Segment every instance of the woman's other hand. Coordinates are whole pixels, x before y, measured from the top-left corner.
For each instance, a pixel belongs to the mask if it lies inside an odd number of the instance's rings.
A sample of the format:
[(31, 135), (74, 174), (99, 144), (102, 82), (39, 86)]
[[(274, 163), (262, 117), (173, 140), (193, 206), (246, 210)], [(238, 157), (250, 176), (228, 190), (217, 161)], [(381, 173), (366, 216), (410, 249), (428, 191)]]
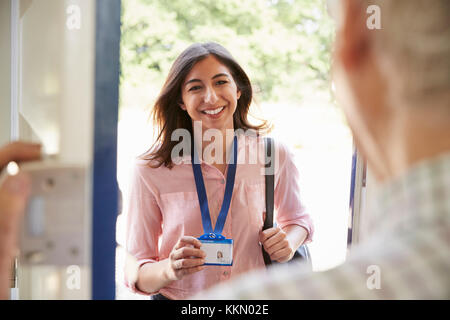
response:
[(287, 235), (285, 231), (278, 227), (273, 227), (260, 232), (260, 241), (263, 246), (265, 250), (270, 256), (271, 260), (276, 261), (281, 263), (289, 261), (294, 255), (295, 249), (291, 245), (288, 239)]

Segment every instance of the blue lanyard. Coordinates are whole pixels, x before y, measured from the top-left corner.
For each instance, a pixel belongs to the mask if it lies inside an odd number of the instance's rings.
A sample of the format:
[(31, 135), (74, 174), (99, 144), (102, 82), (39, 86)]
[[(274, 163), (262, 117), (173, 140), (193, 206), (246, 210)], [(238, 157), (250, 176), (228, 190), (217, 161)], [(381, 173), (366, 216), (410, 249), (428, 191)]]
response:
[(227, 179), (226, 184), (224, 197), (222, 205), (214, 230), (212, 229), (212, 225), (210, 215), (205, 187), (201, 167), (199, 163), (198, 156), (194, 142), (193, 145), (191, 155), (192, 165), (195, 181), (200, 207), (204, 232), (205, 234), (200, 238), (217, 239), (221, 239), (225, 238), (221, 234), (224, 227), (230, 204), (233, 191), (235, 178), (237, 159), (237, 137), (234, 135), (233, 146), (233, 162), (228, 165)]

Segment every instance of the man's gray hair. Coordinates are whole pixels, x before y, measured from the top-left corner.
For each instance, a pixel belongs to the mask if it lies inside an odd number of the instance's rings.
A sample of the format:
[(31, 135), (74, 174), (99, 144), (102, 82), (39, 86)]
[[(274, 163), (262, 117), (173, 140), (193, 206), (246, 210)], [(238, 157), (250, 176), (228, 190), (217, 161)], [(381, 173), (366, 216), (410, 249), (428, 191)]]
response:
[(388, 74), (392, 74), (392, 91), (397, 97), (411, 106), (420, 105), (431, 97), (436, 97), (449, 93), (450, 85), (450, 0), (360, 0), (365, 3), (364, 10), (372, 4), (379, 6), (381, 15), (381, 30), (372, 30), (378, 55)]

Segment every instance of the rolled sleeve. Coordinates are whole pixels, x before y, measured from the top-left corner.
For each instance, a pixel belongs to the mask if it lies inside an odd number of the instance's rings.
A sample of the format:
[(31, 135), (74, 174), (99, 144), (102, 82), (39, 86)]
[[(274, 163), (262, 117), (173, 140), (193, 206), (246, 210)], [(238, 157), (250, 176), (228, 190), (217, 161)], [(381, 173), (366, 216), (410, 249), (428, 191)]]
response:
[(280, 165), (275, 175), (274, 206), (276, 210), (275, 220), (280, 228), (290, 225), (298, 225), (304, 228), (308, 234), (304, 242), (304, 243), (308, 243), (312, 241), (314, 232), (313, 222), (304, 205), (300, 195), (301, 195), (299, 183), (299, 173), (294, 162), (294, 156), (285, 145), (281, 143), (277, 143), (278, 152), (277, 153)]
[(130, 262), (126, 267), (126, 270), (124, 274), (124, 276), (125, 286), (129, 289), (134, 293), (137, 293), (143, 295), (152, 295), (158, 292), (154, 292), (150, 293), (139, 290), (136, 285), (137, 281), (137, 275), (140, 267), (145, 264), (148, 263), (152, 263), (156, 262), (156, 260), (148, 259), (143, 259), (138, 261), (137, 262), (137, 263), (130, 266)]
[(138, 164), (134, 167), (130, 186), (129, 199), (126, 224), (126, 242), (127, 260), (125, 268), (125, 286), (136, 293), (148, 295), (151, 293), (143, 292), (136, 288), (137, 274), (140, 267), (147, 263), (153, 263), (159, 261), (159, 256), (158, 241), (162, 231), (162, 215), (151, 187), (143, 177), (141, 172), (148, 167)]

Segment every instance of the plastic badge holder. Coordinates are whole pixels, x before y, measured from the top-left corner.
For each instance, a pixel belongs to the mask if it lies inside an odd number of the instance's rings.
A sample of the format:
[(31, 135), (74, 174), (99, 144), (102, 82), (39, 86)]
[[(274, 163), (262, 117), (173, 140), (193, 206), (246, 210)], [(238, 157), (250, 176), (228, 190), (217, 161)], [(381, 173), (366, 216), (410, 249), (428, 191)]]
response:
[(201, 249), (206, 253), (206, 256), (204, 265), (213, 265), (228, 266), (232, 266), (233, 262), (233, 239), (227, 239), (221, 235), (213, 234), (211, 235), (204, 235), (198, 238), (202, 243)]

